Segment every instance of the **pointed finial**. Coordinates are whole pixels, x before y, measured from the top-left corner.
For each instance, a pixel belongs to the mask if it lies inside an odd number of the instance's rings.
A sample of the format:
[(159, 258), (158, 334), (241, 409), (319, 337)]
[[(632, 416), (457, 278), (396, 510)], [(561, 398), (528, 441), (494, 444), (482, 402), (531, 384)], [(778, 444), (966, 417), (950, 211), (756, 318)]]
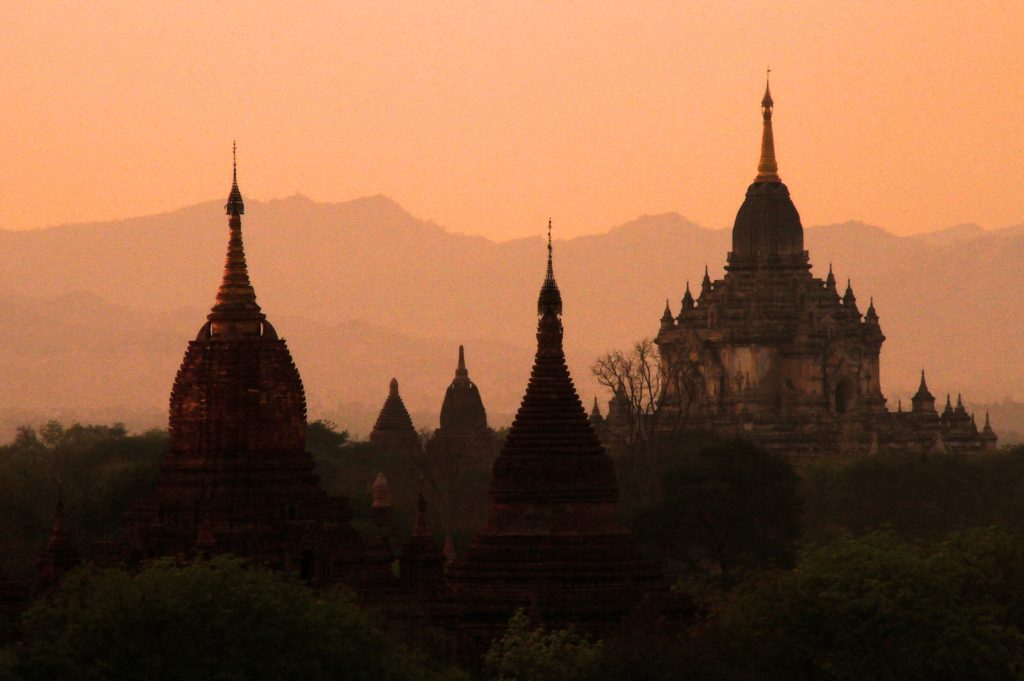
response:
[(398, 382), (396, 378), (392, 378), (389, 385), (389, 397), (397, 397), (399, 393), (398, 390)]
[(692, 310), (694, 307), (694, 299), (690, 290), (689, 282), (687, 280), (685, 292), (682, 301), (682, 306), (683, 310)]
[[(772, 122), (773, 104), (768, 81), (766, 76), (766, 90), (761, 103), (763, 122), (761, 153), (758, 165), (758, 174), (755, 179), (754, 183), (776, 183), (781, 182), (778, 173), (778, 168), (775, 156)], [(767, 73), (770, 74), (770, 67)]]
[(549, 217), (548, 226), (548, 243), (547, 270), (545, 279), (542, 286), (538, 300), (538, 315), (542, 316), (547, 313), (552, 313), (558, 315), (562, 315), (562, 303), (560, 293), (554, 276), (553, 269), (552, 222)]
[(459, 347), (457, 367), (455, 373), (455, 381), (461, 384), (468, 383), (468, 371), (466, 367), (465, 361), (464, 348), (462, 344)]
[(235, 141), (233, 141), (232, 149), (233, 163), (233, 175), (232, 184), (227, 204), (225, 206), (226, 214), (231, 215), (240, 215), (244, 214), (244, 203), (238, 187), (237, 178), (237, 147)]
[(902, 399), (898, 397), (898, 408), (897, 413), (902, 413), (903, 409), (902, 408)]
[(665, 302), (665, 307), (661, 321), (663, 326), (671, 326), (673, 320), (673, 316), (670, 307), (668, 298)]

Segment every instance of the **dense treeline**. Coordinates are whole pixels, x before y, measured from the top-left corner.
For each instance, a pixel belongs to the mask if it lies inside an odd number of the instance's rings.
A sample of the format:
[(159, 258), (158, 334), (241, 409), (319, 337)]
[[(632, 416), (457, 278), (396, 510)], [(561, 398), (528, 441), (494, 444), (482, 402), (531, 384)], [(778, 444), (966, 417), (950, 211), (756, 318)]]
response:
[[(651, 557), (661, 561), (668, 579), (695, 604), (696, 618), (679, 628), (640, 616), (605, 641), (589, 641), (570, 631), (546, 631), (520, 612), (474, 675), (487, 679), (898, 679), (1019, 678), (1024, 666), (1024, 449), (1010, 449), (967, 457), (950, 455), (790, 460), (738, 441), (691, 441), (650, 451), (614, 451), (622, 492), (621, 513)], [(193, 567), (161, 562), (136, 575), (83, 568), (63, 581), (57, 597), (38, 604), (2, 635), (21, 643), (0, 653), (0, 678), (124, 678), (132, 659), (148, 659), (166, 672), (145, 678), (274, 678), (270, 672), (293, 660), (313, 678), (362, 678), (355, 668), (385, 678), (461, 678), (450, 662), (410, 650), (383, 632), (388, 626), (356, 611), (343, 593), (316, 593), (285, 579), (226, 559)], [(167, 442), (165, 431), (128, 435), (123, 427), (49, 424), (37, 430), (22, 428), (13, 443), (0, 448), (0, 546), (5, 578), (31, 578), (36, 556), (49, 531), (58, 495), (65, 498), (69, 530), (85, 558), (93, 541), (118, 536), (129, 501), (152, 491)], [(326, 489), (350, 497), (357, 526), (370, 506), (370, 484), (380, 470), (390, 479), (395, 508), (407, 528), (416, 493), (460, 500), (455, 520), (435, 514), (431, 521), (439, 542), (449, 532), (462, 547), (486, 518), (490, 458), (458, 466), (379, 451), (369, 443), (353, 442), (327, 422), (314, 422), (309, 428), (309, 446)], [(289, 632), (324, 627), (364, 643), (355, 648), (310, 634), (301, 646), (281, 648), (279, 624), (286, 621)], [(216, 657), (218, 649), (193, 640), (187, 622), (203, 620), (203, 638), (230, 644), (233, 657)], [(261, 677), (241, 652), (255, 645), (253, 661), (274, 652)], [(169, 660), (168, 641), (193, 648), (190, 660)], [(81, 671), (103, 658), (106, 671)], [(233, 627), (248, 627), (246, 637), (232, 638)], [(124, 651), (103, 645), (125, 638)]]

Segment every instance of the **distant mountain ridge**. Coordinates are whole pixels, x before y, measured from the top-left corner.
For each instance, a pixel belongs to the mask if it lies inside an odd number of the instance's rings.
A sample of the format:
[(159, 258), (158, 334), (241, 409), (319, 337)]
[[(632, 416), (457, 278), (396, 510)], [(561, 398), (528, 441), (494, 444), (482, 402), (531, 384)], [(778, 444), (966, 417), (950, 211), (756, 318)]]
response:
[[(434, 427), (443, 393), (454, 369), (457, 344), (466, 344), (469, 369), (496, 424), (507, 423), (516, 409), (528, 374), (534, 341), (536, 296), (544, 272), (544, 242), (539, 238), (500, 242), (451, 232), (413, 216), (385, 196), (375, 196), (342, 203), (318, 203), (298, 196), (266, 202), (248, 200), (243, 225), (250, 270), (261, 306), (289, 344), (306, 384), (312, 418), (325, 415), (365, 435), (394, 375), (418, 425)], [(208, 202), (169, 213), (115, 222), (69, 225), (34, 231), (0, 231), (0, 247), (5, 255), (0, 279), (0, 429), (30, 413), (88, 419), (121, 417), (136, 427), (164, 424), (168, 391), (186, 346), (204, 321), (220, 278), (228, 232), (221, 202)], [(806, 229), (806, 242), (816, 274), (823, 277), (831, 260), (840, 283), (851, 277), (862, 312), (872, 295), (888, 340), (883, 347), (883, 389), (892, 402), (913, 392), (922, 365), (937, 396), (962, 390), (969, 405), (1009, 398), (1024, 402), (1024, 375), (1015, 351), (1024, 337), (1024, 321), (1010, 312), (1016, 274), (1024, 262), (1024, 226), (988, 231), (971, 225), (903, 238), (875, 227), (853, 222)], [(573, 375), (588, 406), (597, 389), (587, 369), (598, 354), (656, 333), (666, 297), (676, 313), (687, 279), (697, 289), (706, 263), (713, 277), (720, 277), (730, 243), (730, 230), (709, 230), (672, 213), (644, 217), (600, 233), (555, 242), (555, 268), (565, 301), (566, 348)]]

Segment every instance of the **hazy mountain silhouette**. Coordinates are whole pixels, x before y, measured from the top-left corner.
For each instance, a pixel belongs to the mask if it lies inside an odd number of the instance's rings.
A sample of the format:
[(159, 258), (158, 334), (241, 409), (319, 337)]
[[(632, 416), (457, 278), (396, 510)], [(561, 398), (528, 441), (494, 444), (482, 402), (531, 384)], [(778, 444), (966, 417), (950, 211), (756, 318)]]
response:
[[(289, 344), (307, 386), (311, 417), (328, 416), (365, 435), (384, 397), (388, 380), (395, 375), (418, 426), (434, 426), (446, 383), (451, 380), (458, 343), (466, 343), (469, 368), (497, 425), (507, 422), (517, 407), (528, 374), (534, 339), (536, 297), (544, 270), (543, 220), (537, 220), (538, 237), (499, 243), (450, 232), (412, 216), (383, 195), (328, 205), (297, 196), (263, 203), (248, 200), (244, 228), (250, 270), (261, 306)], [(71, 225), (29, 232), (0, 232), (5, 265), (0, 272), (0, 387), (0, 428), (50, 415), (81, 419), (122, 418), (135, 427), (164, 424), (168, 392), (187, 343), (203, 322), (220, 278), (228, 229), (220, 202), (209, 202), (170, 213), (117, 222)], [(1024, 397), (1024, 380), (1015, 350), (1024, 336), (1024, 321), (1011, 313), (1008, 297), (1024, 255), (1024, 226), (990, 232), (969, 224), (925, 235), (898, 237), (858, 222), (807, 229), (807, 244), (816, 273), (823, 277), (831, 261), (842, 286), (850, 276), (862, 312), (873, 294), (887, 340), (883, 348), (883, 388), (892, 403), (915, 390), (920, 367), (927, 367), (933, 393), (963, 391), (968, 404)], [(697, 291), (706, 262), (713, 278), (720, 276), (730, 241), (729, 230), (707, 230), (675, 214), (646, 216), (604, 233), (560, 241), (555, 219), (556, 271), (564, 298), (569, 363), (586, 402), (596, 390), (587, 369), (597, 354), (656, 333), (666, 297), (677, 313), (687, 278)]]

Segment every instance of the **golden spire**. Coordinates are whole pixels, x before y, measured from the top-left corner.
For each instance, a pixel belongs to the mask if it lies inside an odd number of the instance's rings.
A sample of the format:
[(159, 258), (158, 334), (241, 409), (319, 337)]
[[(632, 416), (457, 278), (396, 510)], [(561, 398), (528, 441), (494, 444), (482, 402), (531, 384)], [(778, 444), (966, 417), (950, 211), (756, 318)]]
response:
[[(781, 182), (778, 173), (778, 168), (775, 156), (772, 122), (773, 102), (770, 92), (768, 77), (766, 75), (766, 90), (761, 104), (763, 120), (763, 127), (761, 153), (758, 166), (758, 174), (754, 181), (756, 183)], [(770, 76), (770, 67), (766, 72)]]

